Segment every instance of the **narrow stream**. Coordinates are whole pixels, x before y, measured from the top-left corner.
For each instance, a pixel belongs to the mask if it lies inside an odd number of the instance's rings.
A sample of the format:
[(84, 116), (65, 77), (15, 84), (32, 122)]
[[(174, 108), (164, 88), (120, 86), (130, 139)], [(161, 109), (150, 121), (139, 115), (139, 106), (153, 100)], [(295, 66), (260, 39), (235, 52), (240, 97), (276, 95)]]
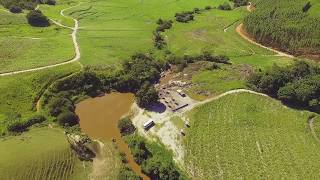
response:
[(114, 138), (118, 147), (121, 152), (124, 152), (128, 161), (128, 165), (131, 167), (134, 172), (145, 180), (150, 179), (141, 172), (141, 167), (135, 162), (130, 150), (128, 146), (124, 141), (121, 136), (120, 132), (117, 126), (118, 120), (129, 112), (134, 100), (133, 94), (127, 93), (111, 93), (105, 95), (101, 97), (91, 98), (83, 101), (76, 105), (76, 113), (80, 119), (80, 124), (81, 130), (87, 134), (93, 139), (111, 140)]

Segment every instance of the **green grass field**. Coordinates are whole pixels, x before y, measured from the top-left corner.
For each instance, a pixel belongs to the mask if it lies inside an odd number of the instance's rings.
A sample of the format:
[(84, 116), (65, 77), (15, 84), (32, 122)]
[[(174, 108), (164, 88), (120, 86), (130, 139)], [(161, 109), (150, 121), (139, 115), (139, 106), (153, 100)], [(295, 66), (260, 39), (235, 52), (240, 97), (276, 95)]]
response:
[(71, 31), (70, 29), (61, 28), (55, 25), (45, 28), (40, 28), (32, 27), (28, 24), (25, 15), (27, 14), (14, 14), (2, 11), (0, 11), (0, 73), (27, 69), (49, 65), (70, 60), (74, 57), (74, 50), (72, 40), (70, 35)]
[[(26, 180), (24, 179), (43, 180), (43, 179), (50, 180), (86, 180), (91, 178), (100, 179), (116, 179), (119, 173), (121, 165), (122, 164), (118, 153), (114, 146), (111, 142), (105, 143), (103, 157), (108, 162), (103, 164), (101, 168), (99, 162), (95, 163), (81, 162), (71, 150), (62, 129), (56, 128), (40, 127), (42, 128), (34, 128), (27, 132), (26, 132), (19, 136), (9, 137), (0, 140), (0, 178), (5, 179)], [(109, 167), (111, 163), (113, 167)]]
[(307, 124), (307, 120), (310, 113), (303, 111), (297, 111), (282, 106), (279, 102), (267, 97), (244, 93), (240, 94), (227, 96), (192, 110), (189, 114), (191, 128), (187, 130), (185, 142), (186, 152), (185, 162), (189, 169), (191, 174), (200, 179), (279, 179), (283, 178), (296, 179), (313, 179), (319, 177), (319, 165), (317, 162), (320, 160), (319, 145), (311, 134)]
[(35, 107), (38, 96), (53, 82), (58, 79), (78, 70), (80, 70), (80, 66), (76, 63), (73, 64), (59, 67), (58, 67), (42, 71), (20, 74), (12, 76), (0, 77), (0, 98), (2, 103), (0, 103), (0, 132), (2, 132), (4, 118), (6, 114), (15, 113), (21, 114), (23, 118), (32, 115), (35, 111)]
[(51, 129), (42, 127), (44, 128), (35, 128), (19, 136), (10, 137), (6, 139), (2, 139), (0, 142), (0, 175), (1, 179), (14, 179), (18, 180), (27, 179), (32, 179), (36, 180), (45, 179), (72, 179), (74, 172), (81, 173), (83, 177), (86, 173), (82, 166), (82, 164), (72, 152), (66, 139), (62, 129)]
[(183, 1), (169, 0), (150, 0), (146, 1), (142, 0), (112, 0), (110, 1), (99, 0), (95, 1), (86, 2), (75, 8), (68, 10), (67, 13), (80, 20), (79, 40), (82, 54), (81, 62), (86, 65), (103, 65), (113, 63), (117, 63), (121, 60), (128, 58), (131, 55), (138, 51), (145, 52), (153, 49), (153, 37), (152, 33), (156, 27), (156, 22), (160, 17), (165, 19), (174, 18), (175, 13), (187, 10), (192, 10), (196, 7), (203, 8), (208, 5), (216, 6), (225, 1), (221, 0), (210, 1), (212, 0), (189, 0), (187, 4)]
[[(245, 73), (247, 70), (252, 71), (256, 69), (260, 69), (264, 70), (270, 67), (275, 63), (281, 66), (289, 64), (292, 60), (288, 58), (276, 56), (271, 52), (249, 43), (240, 36), (235, 30), (237, 26), (242, 20), (244, 16), (248, 13), (244, 6), (231, 11), (223, 11), (216, 9), (208, 11), (196, 16), (195, 20), (186, 24), (182, 23), (175, 23), (172, 28), (165, 33), (168, 44), (168, 49), (175, 54), (180, 56), (185, 55), (197, 55), (204, 51), (209, 51), (215, 54), (226, 55), (231, 58), (232, 66), (222, 66), (221, 69), (212, 71), (202, 70), (196, 73), (191, 80), (195, 85), (188, 90), (188, 94), (192, 97), (199, 100), (205, 99), (208, 95), (201, 95), (202, 91), (208, 92), (211, 96), (217, 95), (232, 89), (245, 88), (245, 83), (246, 77)], [(230, 27), (225, 31), (224, 29)]]

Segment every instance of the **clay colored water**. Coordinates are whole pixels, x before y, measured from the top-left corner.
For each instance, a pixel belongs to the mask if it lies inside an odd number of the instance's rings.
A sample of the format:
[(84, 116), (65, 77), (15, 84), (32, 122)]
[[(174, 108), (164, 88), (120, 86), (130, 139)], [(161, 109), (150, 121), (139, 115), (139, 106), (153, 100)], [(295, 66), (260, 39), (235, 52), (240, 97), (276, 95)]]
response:
[(105, 95), (101, 97), (91, 98), (83, 101), (76, 105), (76, 113), (80, 119), (80, 126), (82, 131), (89, 135), (92, 139), (108, 140), (115, 139), (118, 147), (120, 151), (125, 153), (129, 165), (137, 175), (141, 176), (144, 179), (150, 179), (141, 172), (141, 167), (137, 164), (135, 162), (128, 146), (124, 141), (121, 136), (119, 129), (117, 128), (118, 120), (129, 112), (134, 100), (133, 94), (127, 93), (111, 93)]

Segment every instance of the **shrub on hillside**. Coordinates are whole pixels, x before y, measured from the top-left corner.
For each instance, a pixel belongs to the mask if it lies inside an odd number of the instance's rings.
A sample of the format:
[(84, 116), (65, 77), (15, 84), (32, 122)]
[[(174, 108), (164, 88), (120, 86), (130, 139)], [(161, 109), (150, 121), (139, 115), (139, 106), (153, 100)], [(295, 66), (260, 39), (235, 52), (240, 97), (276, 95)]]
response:
[(136, 96), (137, 103), (140, 107), (144, 107), (144, 108), (149, 106), (153, 103), (154, 103), (158, 102), (159, 98), (158, 93), (154, 87), (154, 86), (147, 82), (137, 91)]
[(44, 15), (42, 13), (40, 10), (34, 10), (30, 11), (27, 15), (27, 18), (28, 22), (31, 26), (40, 27), (46, 27), (50, 25), (48, 18)]
[(223, 10), (232, 10), (232, 9), (231, 5), (227, 2), (222, 3), (224, 4), (219, 5), (218, 9)]
[(249, 1), (247, 0), (230, 0), (234, 2), (234, 7), (237, 7), (244, 6), (248, 5)]
[(134, 133), (136, 129), (129, 118), (125, 117), (127, 118), (120, 119), (118, 123), (118, 129), (119, 129), (122, 136), (130, 135), (130, 134)]
[(304, 9), (302, 9), (304, 13), (308, 12), (308, 11), (312, 6), (310, 2), (310, 1), (302, 8)]
[(9, 12), (16, 13), (21, 13), (22, 11), (21, 7), (17, 6), (11, 6), (9, 10), (11, 11)]
[(35, 124), (40, 123), (41, 123), (47, 119), (42, 115), (39, 115), (37, 114), (25, 120), (23, 120), (22, 121), (21, 116), (12, 116), (8, 117), (7, 122), (8, 122), (7, 126), (7, 130), (10, 132), (22, 132), (26, 130), (28, 128)]
[(126, 166), (122, 166), (118, 175), (118, 180), (140, 180), (140, 177), (135, 174), (130, 168)]
[(55, 5), (56, 3), (56, 1), (54, 0), (47, 0), (46, 4), (51, 5)]
[(320, 103), (319, 105), (320, 97), (320, 68), (314, 65), (309, 64), (303, 61), (297, 61), (292, 65), (288, 67), (283, 67), (273, 66), (271, 69), (264, 73), (257, 73), (250, 77), (248, 81), (250, 87), (251, 87), (255, 90), (274, 96), (286, 103), (292, 105), (316, 111), (320, 110)]
[(206, 5), (205, 10), (211, 10), (212, 8), (212, 6), (207, 6)]
[(167, 43), (166, 44), (164, 37), (160, 34), (162, 33), (160, 33), (156, 31), (157, 32), (152, 33), (154, 34), (154, 47), (158, 48), (156, 49), (161, 49), (165, 47)]
[(171, 20), (167, 20), (169, 21), (160, 19), (157, 21), (158, 27), (156, 29), (157, 32), (163, 32), (167, 29), (170, 29), (172, 26), (173, 21)]
[(176, 21), (186, 23), (195, 19), (194, 18), (193, 12), (183, 12), (181, 13), (176, 13), (175, 18), (176, 16)]
[(58, 115), (64, 111), (72, 111), (72, 113), (75, 109), (74, 105), (73, 104), (69, 99), (62, 97), (53, 97), (48, 104), (48, 110), (51, 116), (57, 117)]
[(58, 115), (57, 120), (57, 121), (59, 124), (59, 125), (68, 127), (69, 126), (73, 126), (77, 124), (78, 124), (78, 116), (74, 113), (70, 111), (65, 111)]

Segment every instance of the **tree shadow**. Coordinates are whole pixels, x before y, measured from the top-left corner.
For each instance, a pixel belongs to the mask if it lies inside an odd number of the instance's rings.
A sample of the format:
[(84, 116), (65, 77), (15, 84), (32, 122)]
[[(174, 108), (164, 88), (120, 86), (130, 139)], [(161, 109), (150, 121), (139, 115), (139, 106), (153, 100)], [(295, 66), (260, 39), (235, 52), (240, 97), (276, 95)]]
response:
[(159, 102), (155, 103), (153, 103), (146, 108), (148, 110), (153, 112), (162, 113), (166, 111), (166, 107), (163, 103)]

